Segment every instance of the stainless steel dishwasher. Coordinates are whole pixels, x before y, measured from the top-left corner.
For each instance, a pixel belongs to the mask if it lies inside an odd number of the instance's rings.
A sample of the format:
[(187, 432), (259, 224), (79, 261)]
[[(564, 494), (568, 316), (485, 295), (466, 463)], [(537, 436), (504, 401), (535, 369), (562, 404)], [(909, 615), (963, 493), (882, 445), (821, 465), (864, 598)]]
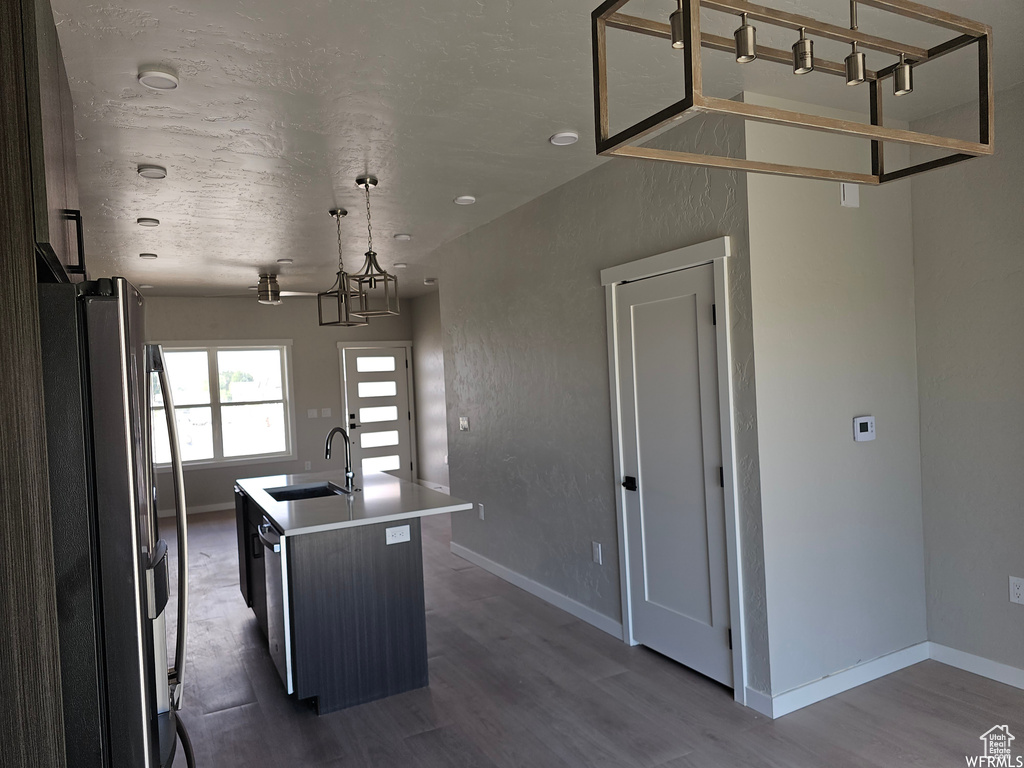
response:
[(289, 694), (293, 693), (289, 596), (287, 577), (287, 537), (278, 533), (271, 522), (265, 516), (258, 530), (260, 539), (264, 547), (267, 611), (268, 637), (270, 655)]

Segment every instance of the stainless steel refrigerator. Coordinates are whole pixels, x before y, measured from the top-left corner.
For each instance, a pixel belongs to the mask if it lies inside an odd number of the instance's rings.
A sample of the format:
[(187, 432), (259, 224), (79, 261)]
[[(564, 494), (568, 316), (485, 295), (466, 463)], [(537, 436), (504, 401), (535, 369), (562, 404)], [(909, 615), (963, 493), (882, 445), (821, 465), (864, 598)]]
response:
[[(190, 745), (177, 711), (181, 706), (187, 632), (188, 589), (186, 511), (171, 392), (159, 347), (145, 344), (143, 296), (122, 277), (75, 284), (40, 284), (39, 292), (45, 399), (66, 750), (69, 768), (164, 768), (174, 761), (178, 733), (188, 765), (193, 765)], [(167, 542), (159, 536), (150, 425), (152, 398), (161, 396), (171, 449), (177, 547), (177, 605), (173, 665), (168, 662), (168, 621), (172, 583)]]

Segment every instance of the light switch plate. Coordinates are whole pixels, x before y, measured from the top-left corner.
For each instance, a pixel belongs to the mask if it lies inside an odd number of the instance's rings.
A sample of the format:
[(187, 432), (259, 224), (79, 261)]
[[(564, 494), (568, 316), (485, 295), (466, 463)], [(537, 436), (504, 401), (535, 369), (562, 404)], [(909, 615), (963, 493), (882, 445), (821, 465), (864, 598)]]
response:
[(307, 410), (307, 418), (314, 419), (318, 418), (318, 410), (314, 408)]
[(859, 184), (840, 182), (841, 191), (841, 207), (859, 208)]
[(410, 525), (402, 525), (404, 526), (391, 527), (386, 529), (386, 544), (389, 545), (406, 542), (410, 541)]
[(594, 562), (599, 565), (603, 565), (603, 560), (602, 547), (601, 543), (594, 541), (596, 542), (592, 542), (592, 553)]
[(332, 408), (322, 408), (321, 411), (321, 418), (330, 418), (332, 414)]
[(469, 431), (470, 427), (469, 418), (462, 415), (459, 419), (459, 427), (460, 431)]

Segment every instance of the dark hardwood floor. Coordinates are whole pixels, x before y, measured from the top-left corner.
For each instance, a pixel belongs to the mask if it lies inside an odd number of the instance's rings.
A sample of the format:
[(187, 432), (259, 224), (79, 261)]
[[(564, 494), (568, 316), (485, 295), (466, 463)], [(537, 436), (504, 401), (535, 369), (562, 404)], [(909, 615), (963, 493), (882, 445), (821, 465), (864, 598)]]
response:
[(309, 706), (286, 696), (252, 614), (238, 593), (234, 512), (201, 514), (190, 519), (191, 624), (185, 705), (181, 715), (190, 731), (199, 768), (282, 766), (363, 766), (376, 768), (615, 767), (712, 768), (742, 766), (781, 768), (924, 766), (963, 766), (964, 756), (981, 754), (980, 735), (996, 724), (1007, 724), (1024, 745), (1024, 692), (928, 661), (774, 721), (734, 703), (728, 690), (642, 647), (631, 647), (449, 553), (450, 524), (446, 515), (423, 520), (430, 687), (320, 717)]

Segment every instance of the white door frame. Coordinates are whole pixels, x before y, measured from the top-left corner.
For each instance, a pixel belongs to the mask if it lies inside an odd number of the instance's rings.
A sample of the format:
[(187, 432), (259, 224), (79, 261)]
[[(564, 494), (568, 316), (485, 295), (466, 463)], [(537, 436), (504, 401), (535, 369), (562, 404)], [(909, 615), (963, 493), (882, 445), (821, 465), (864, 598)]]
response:
[[(336, 342), (339, 354), (340, 382), (340, 388), (344, 413), (351, 413), (348, 409), (344, 354), (345, 349), (400, 348), (405, 348), (408, 366), (406, 372), (409, 406), (411, 417), (409, 421), (409, 429), (410, 447), (412, 466), (412, 482), (418, 483), (418, 467), (417, 438), (416, 428), (417, 418), (415, 407), (415, 396), (412, 359), (413, 345), (411, 340), (400, 340), (398, 341)], [(346, 432), (348, 432), (349, 419), (346, 415), (344, 421)]]
[(734, 409), (728, 273), (730, 242), (728, 236), (716, 239), (609, 268), (601, 271), (601, 282), (605, 287), (613, 440), (615, 455), (616, 506), (619, 537), (618, 541), (623, 641), (631, 645), (638, 644), (633, 635), (625, 510), (625, 490), (620, 486), (625, 475), (622, 442), (622, 402), (618, 384), (619, 342), (617, 335), (617, 286), (623, 283), (713, 263), (717, 320), (716, 329), (722, 462), (725, 481), (724, 498), (731, 627), (734, 699), (746, 706), (746, 671), (740, 532), (742, 527), (739, 519), (734, 432)]

